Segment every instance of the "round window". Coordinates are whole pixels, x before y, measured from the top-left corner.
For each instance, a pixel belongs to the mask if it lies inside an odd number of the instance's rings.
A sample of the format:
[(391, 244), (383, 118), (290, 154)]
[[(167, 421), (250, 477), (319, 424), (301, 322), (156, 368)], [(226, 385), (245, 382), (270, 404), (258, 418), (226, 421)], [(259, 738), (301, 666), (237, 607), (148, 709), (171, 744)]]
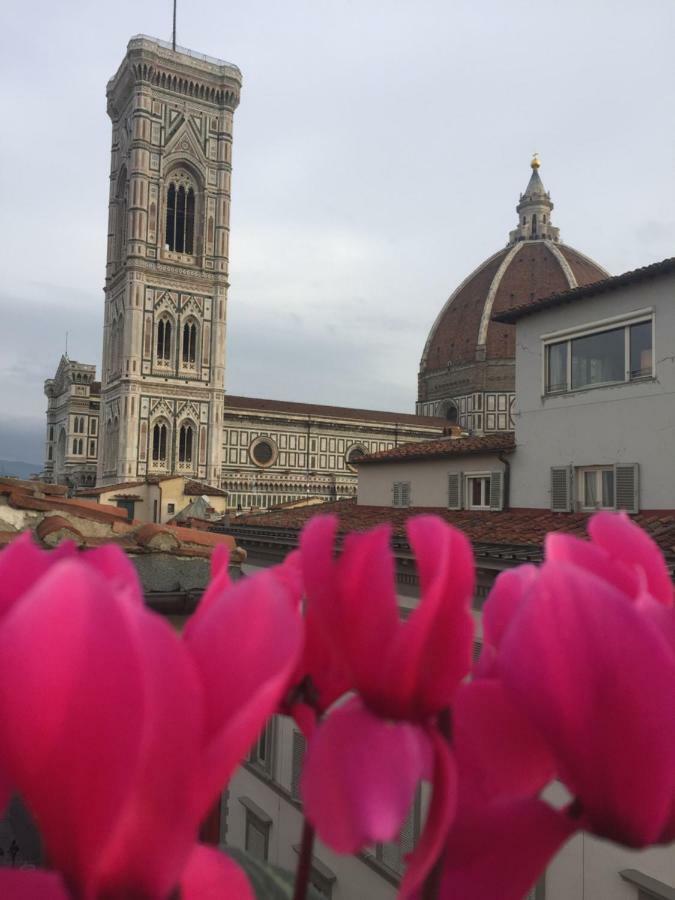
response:
[(251, 454), (255, 463), (261, 466), (266, 466), (272, 463), (274, 458), (275, 452), (273, 445), (270, 441), (263, 439), (256, 442), (251, 449)]
[(366, 455), (366, 454), (363, 448), (357, 446), (352, 448), (347, 455), (347, 464), (352, 468), (354, 468), (354, 463), (359, 462), (357, 461)]

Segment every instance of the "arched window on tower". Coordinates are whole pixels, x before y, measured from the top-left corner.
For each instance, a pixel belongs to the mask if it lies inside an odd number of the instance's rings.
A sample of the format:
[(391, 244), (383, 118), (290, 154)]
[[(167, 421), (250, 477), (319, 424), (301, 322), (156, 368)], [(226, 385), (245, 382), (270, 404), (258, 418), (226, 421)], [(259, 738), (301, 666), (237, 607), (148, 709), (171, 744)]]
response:
[(191, 464), (193, 460), (193, 448), (194, 432), (191, 425), (182, 425), (179, 434), (179, 463)]
[(195, 366), (196, 360), (197, 325), (193, 322), (186, 322), (183, 327), (182, 348), (182, 361), (185, 366)]
[(536, 236), (537, 230), (537, 226), (536, 215), (533, 214), (532, 219), (532, 227), (531, 225), (532, 236)]
[(157, 342), (156, 351), (157, 360), (160, 364), (170, 362), (171, 358), (172, 325), (170, 320), (166, 316), (159, 320), (157, 327)]
[(166, 201), (165, 247), (170, 251), (192, 255), (194, 251), (195, 217), (196, 198), (194, 186), (186, 172), (181, 170), (175, 173), (167, 188)]
[(116, 199), (115, 203), (116, 209), (115, 238), (115, 262), (118, 267), (123, 263), (126, 255), (127, 226), (128, 218), (128, 186), (127, 171), (124, 165), (119, 174), (116, 187)]
[(166, 462), (167, 456), (167, 426), (163, 423), (156, 423), (153, 428), (152, 453), (152, 460), (156, 463), (162, 463)]

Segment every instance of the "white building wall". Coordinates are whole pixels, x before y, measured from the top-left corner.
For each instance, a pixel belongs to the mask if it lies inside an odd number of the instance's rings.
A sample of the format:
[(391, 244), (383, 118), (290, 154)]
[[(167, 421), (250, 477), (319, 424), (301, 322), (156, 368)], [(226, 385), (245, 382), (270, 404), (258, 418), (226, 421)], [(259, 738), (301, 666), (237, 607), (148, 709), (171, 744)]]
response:
[[(226, 844), (245, 850), (246, 809), (240, 798), (247, 798), (263, 810), (272, 820), (269, 830), (269, 851), (268, 862), (294, 873), (298, 862), (298, 853), (293, 849), (300, 844), (303, 818), (298, 805), (291, 800), (290, 794), (292, 775), (292, 734), (295, 726), (289, 718), (279, 716), (276, 720), (276, 742), (272, 778), (253, 771), (251, 767), (240, 766), (229, 785)], [(354, 856), (340, 856), (329, 850), (317, 840), (313, 855), (335, 875), (331, 900), (393, 900), (396, 896), (396, 887), (365, 860)]]
[(488, 475), (494, 471), (503, 472), (504, 465), (495, 454), (478, 455), (474, 454), (455, 459), (441, 459), (380, 463), (367, 463), (358, 467), (358, 505), (392, 507), (393, 485), (398, 482), (410, 482), (410, 507), (443, 508), (448, 506), (448, 475), (460, 473), (464, 475)]
[[(550, 505), (550, 470), (552, 466), (640, 463), (640, 509), (675, 509), (675, 276), (671, 275), (581, 300), (524, 318), (517, 323), (516, 390), (515, 424), (517, 449), (512, 458), (511, 503), (513, 507), (546, 508)], [(544, 396), (542, 336), (565, 329), (578, 327), (646, 309), (653, 309), (655, 318), (654, 341), (655, 378), (631, 383), (579, 390), (556, 396)]]

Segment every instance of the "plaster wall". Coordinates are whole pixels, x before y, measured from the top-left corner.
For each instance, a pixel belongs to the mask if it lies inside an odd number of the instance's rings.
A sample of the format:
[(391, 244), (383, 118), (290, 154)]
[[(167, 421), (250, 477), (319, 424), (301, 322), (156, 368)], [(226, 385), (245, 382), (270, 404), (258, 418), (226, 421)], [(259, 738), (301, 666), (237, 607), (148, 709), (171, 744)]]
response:
[[(230, 782), (227, 809), (226, 840), (228, 845), (245, 849), (246, 810), (241, 801), (242, 797), (249, 798), (273, 820), (269, 831), (269, 863), (290, 871), (295, 871), (299, 856), (293, 848), (301, 843), (302, 815), (300, 807), (290, 799), (292, 764), (292, 737), (293, 725), (289, 718), (278, 716), (276, 720), (277, 731), (276, 750), (272, 778), (258, 775), (245, 765), (239, 768)], [(352, 856), (338, 856), (317, 841), (313, 855), (335, 875), (332, 896), (333, 900), (394, 900), (397, 891), (394, 885), (362, 859)]]
[[(512, 458), (511, 502), (513, 507), (546, 508), (550, 506), (550, 467), (568, 465), (579, 466), (625, 463), (640, 463), (640, 509), (675, 509), (675, 276), (670, 275), (525, 317), (517, 323), (516, 390), (515, 420), (517, 449)], [(655, 378), (647, 380), (544, 396), (542, 335), (578, 327), (647, 309), (654, 309), (654, 342)]]
[(458, 473), (466, 475), (488, 474), (494, 471), (504, 471), (504, 465), (495, 454), (475, 454), (456, 459), (424, 460), (395, 463), (369, 463), (358, 467), (358, 486), (357, 501), (359, 505), (392, 507), (392, 490), (394, 482), (411, 482), (411, 506), (425, 508), (437, 508), (446, 507), (448, 502), (448, 475)]

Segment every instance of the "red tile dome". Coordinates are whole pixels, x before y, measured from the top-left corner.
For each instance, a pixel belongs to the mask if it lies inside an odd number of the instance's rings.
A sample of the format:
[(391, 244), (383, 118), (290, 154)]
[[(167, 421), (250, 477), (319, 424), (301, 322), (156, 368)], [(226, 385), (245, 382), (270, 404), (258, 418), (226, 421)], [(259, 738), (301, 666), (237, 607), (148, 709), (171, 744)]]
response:
[(550, 294), (605, 279), (609, 274), (605, 269), (580, 252), (560, 242), (558, 229), (552, 225), (550, 215), (554, 205), (539, 176), (539, 161), (535, 156), (529, 182), (517, 205), (518, 225), (510, 234), (507, 246), (488, 258), (461, 283), (445, 303), (430, 331), (420, 362), (418, 409), (424, 401), (440, 402), (444, 397), (454, 400), (457, 395), (489, 389), (489, 369), (502, 362), (500, 389), (513, 391), (512, 367), (515, 354), (515, 327), (492, 321), (494, 314)]

